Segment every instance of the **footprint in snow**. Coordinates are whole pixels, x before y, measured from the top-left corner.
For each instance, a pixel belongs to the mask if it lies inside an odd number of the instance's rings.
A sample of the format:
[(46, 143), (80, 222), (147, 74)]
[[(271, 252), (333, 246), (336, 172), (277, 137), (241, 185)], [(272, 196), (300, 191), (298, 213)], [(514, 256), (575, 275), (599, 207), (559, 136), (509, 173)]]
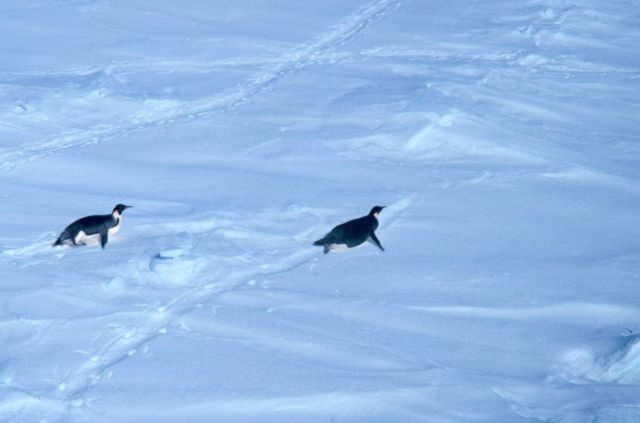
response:
[(151, 258), (149, 262), (149, 270), (160, 279), (163, 285), (174, 286), (181, 286), (188, 285), (191, 280), (203, 271), (206, 263), (205, 259), (192, 254), (190, 250), (179, 248), (175, 249), (165, 250), (158, 253)]

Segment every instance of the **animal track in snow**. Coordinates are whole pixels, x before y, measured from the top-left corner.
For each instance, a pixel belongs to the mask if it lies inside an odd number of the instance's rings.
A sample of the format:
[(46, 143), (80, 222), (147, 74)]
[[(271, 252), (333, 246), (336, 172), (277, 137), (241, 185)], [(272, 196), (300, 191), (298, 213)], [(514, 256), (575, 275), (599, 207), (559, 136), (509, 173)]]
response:
[(104, 122), (93, 126), (55, 135), (53, 137), (0, 152), (0, 168), (5, 171), (52, 154), (66, 150), (103, 142), (118, 136), (123, 136), (132, 131), (158, 126), (168, 123), (191, 121), (210, 113), (230, 110), (248, 101), (262, 91), (273, 85), (287, 75), (298, 71), (316, 62), (321, 55), (347, 42), (401, 3), (403, 0), (379, 0), (369, 4), (317, 37), (310, 43), (282, 57), (279, 62), (266, 71), (258, 73), (230, 92), (217, 94), (197, 101), (186, 102), (176, 101), (147, 101), (142, 109), (116, 122)]

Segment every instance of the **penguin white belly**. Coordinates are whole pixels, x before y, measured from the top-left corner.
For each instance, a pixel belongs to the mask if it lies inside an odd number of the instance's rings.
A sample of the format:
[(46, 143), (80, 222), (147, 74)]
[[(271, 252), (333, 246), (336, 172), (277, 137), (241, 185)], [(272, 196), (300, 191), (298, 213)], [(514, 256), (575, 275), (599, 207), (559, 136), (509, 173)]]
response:
[(329, 248), (331, 251), (340, 252), (345, 252), (349, 250), (350, 248), (346, 245), (348, 244), (331, 244), (330, 243)]
[(119, 231), (121, 226), (122, 218), (119, 218), (117, 223), (114, 227), (110, 228), (108, 232), (109, 236), (115, 235)]
[(76, 235), (75, 240), (75, 244), (87, 244), (85, 245), (95, 244), (100, 242), (100, 236), (101, 235), (97, 234), (88, 235), (81, 231)]

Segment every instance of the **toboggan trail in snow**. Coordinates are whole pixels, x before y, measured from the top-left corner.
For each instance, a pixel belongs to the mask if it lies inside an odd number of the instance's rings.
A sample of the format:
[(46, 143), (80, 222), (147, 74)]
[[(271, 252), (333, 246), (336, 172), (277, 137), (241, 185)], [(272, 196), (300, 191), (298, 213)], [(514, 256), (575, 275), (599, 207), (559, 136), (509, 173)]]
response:
[(254, 76), (231, 92), (219, 94), (195, 102), (171, 102), (170, 106), (161, 107), (151, 102), (148, 107), (116, 123), (105, 122), (86, 129), (56, 135), (49, 139), (12, 149), (0, 154), (0, 169), (9, 170), (43, 157), (74, 148), (100, 143), (112, 138), (137, 130), (166, 124), (194, 120), (212, 112), (223, 112), (238, 106), (249, 100), (263, 90), (278, 82), (286, 75), (302, 69), (319, 60), (324, 53), (347, 42), (371, 24), (382, 17), (391, 9), (401, 4), (403, 0), (381, 0), (372, 3), (346, 18), (311, 43), (283, 57), (278, 64), (267, 70)]
[(62, 382), (58, 386), (58, 392), (55, 396), (63, 400), (72, 400), (95, 383), (99, 381), (102, 373), (114, 365), (131, 356), (142, 346), (157, 336), (166, 332), (166, 327), (178, 318), (195, 309), (197, 305), (210, 300), (217, 295), (235, 288), (259, 275), (266, 276), (288, 271), (304, 264), (317, 255), (317, 248), (307, 248), (269, 265), (263, 265), (257, 270), (238, 271), (231, 274), (222, 282), (204, 284), (193, 288), (172, 300), (164, 306), (157, 307), (156, 312), (151, 314), (146, 322), (129, 331), (125, 335), (117, 337), (102, 346), (101, 351), (79, 367)]

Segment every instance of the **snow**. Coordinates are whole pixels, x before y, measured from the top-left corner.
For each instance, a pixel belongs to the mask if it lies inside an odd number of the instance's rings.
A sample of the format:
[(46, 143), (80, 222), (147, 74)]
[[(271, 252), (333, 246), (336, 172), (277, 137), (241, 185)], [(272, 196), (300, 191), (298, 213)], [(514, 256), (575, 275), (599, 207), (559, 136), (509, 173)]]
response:
[[(45, 422), (360, 421), (373, 422), (633, 422), (640, 421), (640, 192), (639, 188), (640, 6), (637, 1), (492, 0), (483, 2), (392, 0), (193, 2), (76, 0), (4, 3), (0, 10), (0, 195), (0, 422)], [(78, 217), (109, 213), (117, 203), (129, 204), (121, 229), (105, 247), (51, 248), (59, 232)], [(327, 253), (310, 244), (339, 223), (365, 215), (375, 205), (385, 205), (377, 232), (386, 252), (368, 243), (344, 254)]]

